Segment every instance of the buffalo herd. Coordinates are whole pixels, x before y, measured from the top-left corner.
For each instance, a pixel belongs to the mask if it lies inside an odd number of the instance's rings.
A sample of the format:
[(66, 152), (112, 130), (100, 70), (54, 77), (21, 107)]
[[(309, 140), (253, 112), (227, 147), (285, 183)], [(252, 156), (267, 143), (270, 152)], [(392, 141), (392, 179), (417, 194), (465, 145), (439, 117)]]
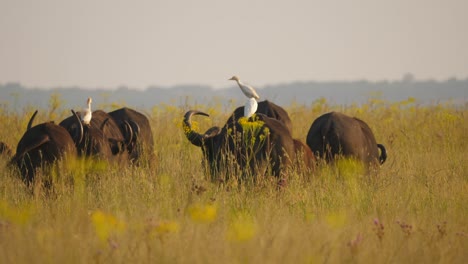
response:
[[(225, 181), (229, 176), (239, 179), (256, 181), (260, 176), (273, 175), (281, 184), (285, 182), (288, 174), (294, 170), (312, 174), (319, 160), (330, 164), (340, 157), (353, 158), (363, 163), (366, 168), (377, 168), (385, 162), (387, 155), (385, 147), (377, 143), (370, 126), (360, 119), (337, 112), (326, 113), (314, 120), (308, 132), (305, 143), (299, 139), (293, 137), (293, 128), (291, 120), (286, 110), (270, 101), (266, 100), (258, 103), (257, 112), (252, 116), (244, 118), (244, 106), (238, 107), (229, 117), (226, 123), (220, 127), (214, 126), (203, 132), (197, 132), (193, 125), (192, 119), (198, 116), (209, 117), (206, 113), (196, 110), (188, 110), (183, 117), (183, 129), (188, 141), (202, 150), (202, 163), (213, 181)], [(153, 161), (154, 149), (153, 134), (149, 120), (143, 113), (125, 107), (111, 112), (96, 110), (92, 112), (91, 122), (85, 124), (80, 118), (80, 112), (71, 111), (71, 115), (58, 124), (51, 121), (33, 125), (37, 110), (32, 116), (22, 137), (19, 141), (15, 153), (4, 143), (0, 141), (0, 155), (9, 157), (9, 164), (17, 168), (24, 182), (29, 184), (34, 180), (37, 170), (67, 157), (88, 157), (101, 159), (121, 164), (150, 165)]]
[[(222, 179), (233, 173), (225, 170), (235, 167), (241, 168), (241, 176), (245, 175), (262, 176), (265, 172), (278, 177), (282, 181), (301, 150), (308, 148), (292, 136), (292, 124), (288, 114), (283, 108), (269, 101), (263, 101), (258, 104), (257, 114), (250, 118), (243, 117), (244, 107), (237, 108), (222, 128), (212, 127), (202, 134), (192, 130), (191, 119), (193, 115), (209, 116), (205, 113), (192, 110), (186, 113), (184, 119), (184, 129), (187, 139), (194, 145), (202, 149), (204, 160), (208, 165), (211, 177), (215, 179)], [(310, 169), (314, 168), (312, 162), (307, 160)], [(308, 159), (313, 159), (313, 155), (303, 155)], [(232, 161), (236, 166), (226, 166)], [(224, 171), (229, 173), (222, 173)]]
[[(191, 118), (196, 115), (208, 116), (208, 114), (194, 110), (188, 111), (184, 117), (184, 131), (187, 138), (193, 145), (201, 148), (203, 155), (204, 161), (208, 166), (208, 171), (212, 178), (217, 179), (224, 178), (233, 173), (228, 170), (236, 167), (244, 169), (240, 176), (245, 175), (245, 170), (250, 174), (257, 177), (269, 172), (268, 174), (278, 177), (280, 183), (284, 183), (284, 178), (288, 171), (294, 168), (301, 170), (313, 171), (318, 159), (329, 163), (340, 157), (352, 158), (363, 163), (368, 170), (384, 163), (387, 156), (385, 148), (382, 144), (377, 144), (374, 135), (370, 128), (364, 121), (336, 112), (327, 113), (316, 119), (308, 132), (306, 144), (292, 136), (292, 122), (287, 112), (281, 107), (267, 100), (258, 103), (257, 114), (250, 118), (243, 117), (244, 107), (238, 107), (230, 117), (222, 128), (216, 126), (208, 129), (204, 134), (195, 131), (192, 127)], [(251, 133), (254, 126), (255, 133)]]
[[(19, 141), (15, 153), (7, 164), (16, 166), (23, 181), (29, 185), (34, 181), (37, 170), (49, 167), (54, 162), (71, 157), (86, 157), (99, 159), (120, 164), (131, 164), (140, 165), (143, 158), (148, 158), (149, 164), (153, 156), (153, 136), (148, 118), (144, 115), (130, 108), (122, 108), (109, 113), (99, 110), (93, 111), (91, 122), (85, 124), (80, 117), (81, 113), (71, 110), (71, 115), (58, 124), (51, 121), (32, 126), (38, 111), (36, 110), (30, 119), (25, 132)], [(13, 153), (6, 143), (0, 142), (0, 155), (10, 157)]]

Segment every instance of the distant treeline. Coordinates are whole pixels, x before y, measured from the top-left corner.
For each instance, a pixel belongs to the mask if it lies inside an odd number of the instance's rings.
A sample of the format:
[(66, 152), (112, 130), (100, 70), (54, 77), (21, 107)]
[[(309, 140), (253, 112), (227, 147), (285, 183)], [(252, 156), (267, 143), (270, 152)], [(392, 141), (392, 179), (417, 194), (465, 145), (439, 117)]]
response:
[[(156, 87), (149, 87), (144, 90), (135, 90), (124, 87), (119, 87), (115, 89), (94, 89), (75, 87), (62, 87), (46, 89), (25, 87), (18, 83), (0, 84), (0, 105), (11, 111), (21, 111), (26, 107), (40, 108), (48, 109), (52, 96), (60, 100), (61, 107), (70, 108), (80, 108), (84, 107), (87, 97), (92, 97), (95, 108), (110, 107), (114, 104), (127, 106), (140, 109), (147, 109), (160, 104), (179, 106), (188, 106), (196, 104), (209, 104), (226, 102), (243, 104), (245, 99), (237, 86), (224, 89), (213, 89), (207, 86), (194, 85), (176, 86), (168, 88)], [(418, 104), (426, 104), (447, 103), (461, 105), (468, 103), (468, 79), (463, 80), (451, 79), (444, 81), (419, 81), (407, 78), (397, 81), (387, 81), (373, 82), (367, 81), (337, 82), (297, 82), (258, 87), (257, 90), (262, 100), (267, 99), (280, 105), (287, 106), (293, 104), (309, 105), (319, 99), (324, 98), (331, 104), (345, 105), (366, 103), (370, 98), (376, 98), (392, 102), (401, 101), (413, 97)]]

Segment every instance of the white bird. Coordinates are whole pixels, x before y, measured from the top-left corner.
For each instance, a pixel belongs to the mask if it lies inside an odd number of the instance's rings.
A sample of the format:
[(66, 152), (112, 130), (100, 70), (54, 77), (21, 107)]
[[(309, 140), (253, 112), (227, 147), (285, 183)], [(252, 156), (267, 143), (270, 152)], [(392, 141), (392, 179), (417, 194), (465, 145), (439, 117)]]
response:
[(258, 105), (256, 99), (254, 98), (249, 98), (246, 103), (244, 107), (244, 116), (247, 118), (251, 117), (257, 110)]
[(253, 98), (257, 99), (261, 98), (259, 96), (253, 87), (249, 85), (245, 84), (241, 82), (238, 76), (234, 76), (229, 79), (230, 80), (235, 80), (238, 84), (243, 93), (249, 98)]
[(83, 124), (88, 125), (90, 124), (92, 117), (92, 112), (91, 107), (92, 99), (90, 96), (87, 100), (87, 105), (88, 107), (84, 109), (83, 110), (81, 113), (81, 120)]

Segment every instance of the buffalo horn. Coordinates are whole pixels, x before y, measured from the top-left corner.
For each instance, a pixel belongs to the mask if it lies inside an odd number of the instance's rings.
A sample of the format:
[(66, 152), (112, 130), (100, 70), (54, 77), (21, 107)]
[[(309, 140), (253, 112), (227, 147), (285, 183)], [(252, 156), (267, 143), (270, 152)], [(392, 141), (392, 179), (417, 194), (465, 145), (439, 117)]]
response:
[(104, 129), (106, 125), (109, 121), (109, 118), (106, 118), (103, 122), (100, 129), (102, 130), (100, 131), (104, 131)]
[(78, 143), (79, 145), (82, 141), (84, 132), (83, 131), (83, 126), (80, 119), (77, 114), (72, 108), (71, 110), (72, 114), (75, 116), (79, 126), (79, 134), (78, 138), (79, 138)]
[(31, 127), (36, 116), (38, 112), (38, 110), (36, 110), (33, 114), (29, 121), (27, 126), (27, 130), (29, 130)]
[(135, 137), (140, 134), (140, 126), (135, 122), (131, 120), (128, 121), (128, 122), (132, 128), (133, 132), (133, 136)]
[(197, 146), (201, 147), (203, 143), (204, 136), (196, 132), (192, 129), (191, 120), (192, 115), (201, 115), (209, 117), (209, 115), (203, 112), (198, 111), (194, 110), (190, 110), (185, 114), (183, 122), (184, 122), (185, 129), (188, 129), (185, 132), (187, 139), (193, 144)]
[(128, 121), (124, 121), (122, 125), (124, 129), (125, 133), (125, 135), (124, 135), (126, 138), (127, 144), (131, 144), (131, 143), (133, 140), (133, 131), (132, 127), (129, 123)]

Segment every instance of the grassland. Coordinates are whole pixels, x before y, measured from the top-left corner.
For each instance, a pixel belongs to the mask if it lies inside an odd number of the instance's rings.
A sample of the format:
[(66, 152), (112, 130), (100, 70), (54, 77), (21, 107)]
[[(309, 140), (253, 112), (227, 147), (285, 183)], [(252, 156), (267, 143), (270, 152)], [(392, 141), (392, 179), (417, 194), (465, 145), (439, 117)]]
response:
[[(320, 166), (314, 174), (291, 174), (288, 187), (278, 192), (274, 180), (266, 180), (255, 185), (229, 183), (223, 186), (208, 181), (201, 164), (201, 151), (186, 140), (181, 125), (182, 116), (190, 107), (211, 113), (211, 118), (196, 118), (198, 128), (202, 131), (214, 125), (222, 125), (234, 108), (234, 102), (226, 105), (216, 101), (211, 105), (160, 105), (145, 111), (150, 119), (155, 139), (155, 151), (157, 158), (152, 167), (128, 168), (113, 164), (81, 160), (64, 164), (57, 169), (55, 188), (51, 193), (37, 187), (32, 193), (19, 179), (17, 172), (6, 167), (7, 159), (0, 159), (0, 263), (468, 263), (468, 107), (436, 104), (423, 106), (411, 99), (395, 104), (371, 98), (366, 105), (341, 107), (319, 100), (310, 105), (294, 105), (284, 106), (292, 118), (295, 137), (304, 141), (309, 127), (315, 118), (329, 111), (340, 111), (365, 120), (373, 130), (378, 141), (386, 146), (389, 157), (377, 176), (366, 176), (347, 163), (336, 166)], [(0, 111), (1, 124), (0, 139), (14, 147), (22, 135), (33, 109), (24, 109), (23, 113), (12, 113), (4, 106)], [(48, 109), (41, 109), (37, 122), (51, 120), (59, 121), (70, 114), (54, 96)], [(120, 105), (102, 106), (108, 111)], [(73, 186), (63, 179), (74, 178)]]

